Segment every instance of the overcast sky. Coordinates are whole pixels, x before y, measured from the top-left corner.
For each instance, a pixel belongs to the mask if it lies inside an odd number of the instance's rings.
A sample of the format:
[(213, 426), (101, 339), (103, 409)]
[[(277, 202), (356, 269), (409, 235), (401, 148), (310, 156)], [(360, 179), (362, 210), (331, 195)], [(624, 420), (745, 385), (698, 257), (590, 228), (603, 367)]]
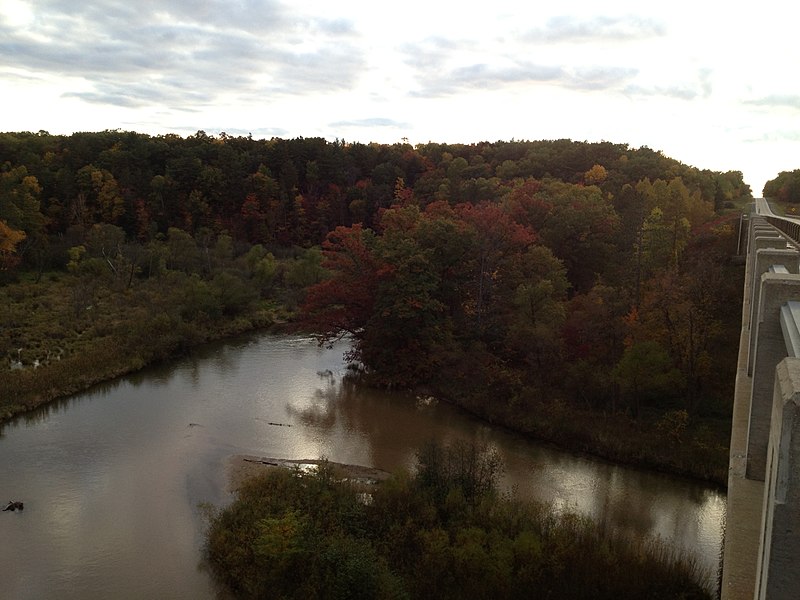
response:
[(780, 171), (800, 169), (800, 8), (788, 1), (732, 2), (553, 1), (497, 0), (478, 2), (423, 1), (197, 0), (0, 0), (0, 131), (48, 131), (55, 134), (118, 129), (152, 133), (251, 135), (255, 138), (314, 136), (351, 141), (394, 143), (406, 138), (410, 143), (556, 139), (618, 142), (651, 148), (698, 168), (742, 171), (755, 194)]

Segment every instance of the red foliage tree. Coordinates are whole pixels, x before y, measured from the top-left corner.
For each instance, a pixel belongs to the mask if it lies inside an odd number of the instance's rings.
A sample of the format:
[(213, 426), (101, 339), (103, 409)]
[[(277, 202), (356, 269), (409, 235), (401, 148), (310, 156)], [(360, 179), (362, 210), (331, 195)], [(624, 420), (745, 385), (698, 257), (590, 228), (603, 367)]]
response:
[[(323, 344), (350, 334), (357, 341), (362, 337), (364, 327), (372, 315), (381, 263), (376, 259), (373, 248), (375, 239), (372, 231), (357, 224), (350, 227), (341, 226), (329, 233), (323, 245), (323, 267), (331, 272), (331, 277), (311, 287), (301, 311), (302, 324), (319, 333), (320, 340)], [(357, 344), (354, 358), (358, 358), (358, 344)]]

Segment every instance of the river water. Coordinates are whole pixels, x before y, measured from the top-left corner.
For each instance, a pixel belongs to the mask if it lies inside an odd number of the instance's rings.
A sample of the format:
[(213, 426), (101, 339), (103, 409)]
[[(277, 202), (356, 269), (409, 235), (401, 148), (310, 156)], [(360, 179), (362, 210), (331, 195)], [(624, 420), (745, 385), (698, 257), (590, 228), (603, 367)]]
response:
[(328, 458), (332, 461), (391, 469), (413, 466), (415, 450), (432, 438), (446, 444), (460, 439), (489, 445), (499, 451), (507, 466), (503, 484), (523, 496), (553, 503), (558, 508), (588, 515), (610, 527), (639, 536), (658, 536), (674, 547), (692, 553), (708, 571), (709, 585), (715, 586), (726, 511), (725, 494), (699, 484), (561, 452), (487, 425), (445, 404), (424, 402), (343, 383), (345, 344), (320, 349), (310, 338), (257, 335), (207, 347), (189, 358), (114, 381), (6, 424), (0, 430), (0, 498), (25, 502), (24, 512), (0, 512), (0, 596), (14, 600), (67, 599), (216, 598), (218, 593), (202, 562), (205, 505), (222, 506), (233, 499), (227, 491), (227, 460), (237, 454), (294, 459)]

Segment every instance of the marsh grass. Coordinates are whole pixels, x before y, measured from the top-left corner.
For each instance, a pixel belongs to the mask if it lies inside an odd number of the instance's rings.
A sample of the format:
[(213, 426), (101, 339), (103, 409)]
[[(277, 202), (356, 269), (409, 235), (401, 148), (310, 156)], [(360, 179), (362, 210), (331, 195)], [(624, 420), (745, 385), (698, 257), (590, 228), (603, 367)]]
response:
[(24, 281), (0, 287), (0, 394), (0, 421), (55, 399), (85, 390), (97, 383), (139, 370), (146, 365), (183, 355), (199, 344), (270, 325), (284, 317), (280, 308), (268, 301), (249, 302), (234, 314), (225, 314), (220, 310), (215, 316), (201, 311), (190, 311), (192, 278), (176, 275), (138, 282), (134, 289), (119, 290), (99, 285), (81, 297), (80, 311), (75, 310), (75, 290), (86, 284), (70, 274), (54, 278), (43, 277), (39, 282)]

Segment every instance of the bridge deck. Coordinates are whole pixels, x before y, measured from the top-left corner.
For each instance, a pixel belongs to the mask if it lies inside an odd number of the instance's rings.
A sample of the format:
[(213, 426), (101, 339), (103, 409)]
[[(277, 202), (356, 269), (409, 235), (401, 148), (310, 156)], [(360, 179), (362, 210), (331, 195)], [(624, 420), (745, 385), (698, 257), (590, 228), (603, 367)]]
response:
[(721, 594), (722, 600), (752, 600), (754, 596), (762, 516), (763, 482), (745, 479), (747, 435), (750, 407), (751, 380), (747, 373), (750, 326), (750, 261), (748, 260), (745, 278), (741, 337), (736, 379), (730, 448), (730, 464), (728, 484), (725, 548)]

